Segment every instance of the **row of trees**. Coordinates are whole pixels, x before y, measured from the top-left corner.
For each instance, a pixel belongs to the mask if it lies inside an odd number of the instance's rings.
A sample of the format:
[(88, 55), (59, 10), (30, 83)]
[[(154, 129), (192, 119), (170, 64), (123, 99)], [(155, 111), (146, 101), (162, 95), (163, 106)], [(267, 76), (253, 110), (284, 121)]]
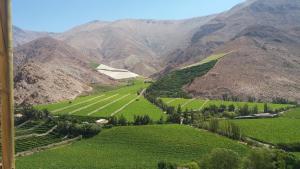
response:
[(182, 165), (178, 165), (174, 163), (170, 163), (162, 161), (158, 163), (157, 169), (175, 169), (179, 168), (194, 169), (300, 169), (300, 161), (293, 155), (279, 150), (259, 149), (253, 149), (248, 155), (243, 158), (237, 153), (231, 150), (225, 149), (214, 149), (210, 154), (202, 158), (201, 160)]
[[(152, 124), (154, 123), (152, 119), (151, 119), (149, 115), (134, 115), (134, 119), (133, 122), (129, 122), (122, 114), (120, 117), (114, 116), (109, 118), (109, 124), (113, 125), (114, 126), (119, 126), (136, 125), (147, 125)], [(163, 124), (164, 122), (164, 120), (162, 116), (158, 122), (158, 124)]]
[(81, 122), (74, 117), (70, 116), (64, 115), (55, 120), (57, 124), (57, 129), (56, 129), (59, 134), (63, 136), (68, 136), (75, 137), (81, 135), (85, 138), (89, 138), (93, 136), (94, 136), (100, 132), (101, 132), (101, 127), (95, 123)]

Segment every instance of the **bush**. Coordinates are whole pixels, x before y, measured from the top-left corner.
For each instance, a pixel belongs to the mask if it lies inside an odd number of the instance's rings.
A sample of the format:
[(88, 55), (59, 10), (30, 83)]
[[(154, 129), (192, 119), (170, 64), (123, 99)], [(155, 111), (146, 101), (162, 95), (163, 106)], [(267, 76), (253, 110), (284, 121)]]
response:
[(239, 169), (240, 165), (240, 162), (239, 155), (231, 150), (225, 149), (214, 149), (209, 155), (203, 159), (202, 160), (200, 163), (201, 168), (206, 169)]
[(64, 136), (68, 135), (69, 136), (76, 136), (74, 137), (81, 135), (85, 138), (88, 138), (93, 136), (97, 134), (101, 131), (101, 127), (95, 124), (89, 123), (76, 123), (69, 121), (59, 121), (58, 124), (57, 130), (60, 135)]
[(300, 165), (300, 163), (294, 155), (278, 150), (260, 149), (254, 149), (249, 155), (245, 160), (244, 158), (243, 167), (245, 169), (299, 169)]
[(171, 163), (164, 161), (160, 161), (158, 164), (158, 169), (177, 169), (177, 165), (173, 163)]
[(152, 123), (152, 121), (149, 115), (140, 116), (136, 116), (135, 114), (134, 119), (134, 125), (147, 125)]

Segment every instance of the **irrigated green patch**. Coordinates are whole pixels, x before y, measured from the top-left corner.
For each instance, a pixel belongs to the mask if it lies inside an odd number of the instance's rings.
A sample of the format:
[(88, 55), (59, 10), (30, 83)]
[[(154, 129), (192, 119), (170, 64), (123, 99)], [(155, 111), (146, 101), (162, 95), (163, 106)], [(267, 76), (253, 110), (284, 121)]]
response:
[(49, 150), (25, 157), (17, 158), (17, 169), (71, 169), (120, 169), (156, 169), (158, 162), (162, 160), (173, 162), (185, 163), (194, 160), (198, 160), (215, 148), (226, 148), (234, 150), (243, 156), (248, 152), (248, 147), (226, 138), (213, 134), (186, 126), (172, 125), (153, 125), (155, 126), (125, 127), (118, 127), (105, 130), (96, 137), (78, 142), (72, 145)]
[(290, 118), (300, 119), (300, 107), (298, 108), (292, 109), (288, 111), (285, 113), (284, 113), (283, 117)]
[(74, 100), (70, 100), (48, 105), (43, 105), (35, 106), (39, 109), (48, 109), (52, 113), (58, 115), (68, 114), (73, 115), (79, 116), (104, 117), (109, 117), (113, 115), (117, 115), (118, 116), (122, 114), (132, 122), (134, 115), (143, 115), (148, 114), (153, 121), (159, 120), (161, 116), (165, 117), (166, 115), (158, 108), (146, 100), (145, 100), (143, 96), (139, 96), (139, 94), (143, 89), (147, 88), (149, 84), (144, 82), (140, 79), (131, 82), (127, 85), (119, 88), (115, 90), (111, 90), (107, 92), (100, 92), (100, 93), (88, 96), (83, 96), (79, 97)]
[[(242, 133), (247, 136), (252, 138), (266, 142), (275, 144), (284, 143), (299, 143), (300, 141), (300, 119), (291, 118), (287, 117), (279, 117), (281, 118), (265, 119), (260, 119), (238, 120), (234, 120), (233, 122), (237, 124), (241, 127)], [(299, 112), (299, 109), (294, 109), (294, 111)], [(293, 112), (292, 109), (291, 112)]]
[[(263, 112), (264, 108), (264, 103), (243, 102), (224, 101), (220, 100), (210, 100), (208, 101), (200, 99), (192, 100), (193, 101), (189, 102), (190, 99), (185, 99), (179, 98), (174, 100), (174, 98), (162, 98), (163, 102), (171, 106), (177, 107), (180, 105), (185, 105), (184, 108), (195, 110), (199, 110), (201, 107), (203, 108), (213, 104), (217, 106), (224, 105), (228, 106), (232, 104), (236, 107), (236, 108), (241, 107), (246, 104), (251, 108), (257, 105), (259, 111), (262, 112)], [(270, 109), (274, 110), (277, 109), (291, 107), (294, 105), (282, 104), (275, 104), (269, 103), (268, 105)]]
[(148, 94), (155, 97), (186, 97), (188, 96), (182, 89), (183, 86), (191, 82), (194, 78), (199, 77), (204, 75), (212, 68), (213, 68), (217, 61), (215, 60), (214, 60), (207, 63), (187, 68), (186, 69), (176, 70), (164, 76), (151, 85), (147, 90)]

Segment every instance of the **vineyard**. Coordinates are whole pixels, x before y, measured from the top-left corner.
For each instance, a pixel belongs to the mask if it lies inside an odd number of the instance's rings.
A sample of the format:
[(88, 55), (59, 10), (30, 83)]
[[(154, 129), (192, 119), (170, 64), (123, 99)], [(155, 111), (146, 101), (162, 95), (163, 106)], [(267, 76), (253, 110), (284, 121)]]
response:
[[(75, 143), (69, 146), (53, 149), (17, 159), (17, 168), (22, 169), (40, 169), (38, 168), (49, 169), (57, 168), (64, 169), (88, 169), (92, 168), (111, 169), (111, 168), (118, 169), (130, 168), (141, 169), (156, 169), (157, 163), (162, 160), (167, 160), (173, 162), (185, 163), (194, 160), (198, 160), (215, 148), (228, 148), (238, 153), (242, 156), (246, 155), (249, 150), (247, 146), (238, 143), (232, 140), (203, 131), (186, 126), (172, 125), (151, 125), (136, 127), (132, 126), (128, 127), (117, 127), (102, 131), (99, 135), (87, 140), (83, 140)], [(49, 160), (50, 163), (44, 162)]]
[(44, 121), (40, 120), (38, 121), (27, 121), (20, 125), (15, 128), (15, 149), (16, 153), (22, 153), (20, 152), (30, 151), (33, 149), (42, 147), (47, 146), (54, 143), (58, 143), (67, 139), (62, 137), (55, 131), (56, 127), (55, 123), (52, 121)]
[(297, 109), (292, 109), (285, 113), (282, 117), (278, 118), (268, 119), (263, 119), (241, 120), (233, 120), (233, 122), (240, 126), (243, 134), (249, 137), (269, 143), (275, 144), (284, 143), (299, 143), (300, 137), (300, 121), (299, 117), (300, 113), (299, 108), (295, 108)]
[[(200, 110), (211, 105), (215, 105), (217, 106), (224, 105), (226, 106), (233, 105), (236, 107), (241, 107), (246, 104), (251, 108), (252, 108), (257, 105), (259, 113), (264, 111), (264, 103), (244, 102), (222, 101), (224, 100), (209, 100), (197, 99), (193, 99), (173, 98), (162, 98), (163, 102), (170, 106), (178, 107), (180, 104), (183, 109), (196, 110)], [(288, 108), (293, 106), (294, 105), (282, 104), (275, 104), (269, 103), (268, 105), (270, 109), (274, 110), (284, 108)]]
[(154, 121), (159, 120), (162, 116), (165, 117), (165, 114), (158, 108), (147, 101), (143, 96), (141, 92), (149, 85), (141, 80), (135, 80), (134, 83), (118, 89), (94, 95), (85, 96), (79, 97), (74, 100), (70, 100), (58, 103), (47, 105), (40, 105), (36, 107), (39, 109), (48, 109), (52, 113), (56, 115), (61, 115), (65, 114), (79, 116), (83, 116), (100, 117), (106, 118), (112, 116), (120, 116), (122, 115), (129, 120), (133, 120), (134, 115), (149, 115)]

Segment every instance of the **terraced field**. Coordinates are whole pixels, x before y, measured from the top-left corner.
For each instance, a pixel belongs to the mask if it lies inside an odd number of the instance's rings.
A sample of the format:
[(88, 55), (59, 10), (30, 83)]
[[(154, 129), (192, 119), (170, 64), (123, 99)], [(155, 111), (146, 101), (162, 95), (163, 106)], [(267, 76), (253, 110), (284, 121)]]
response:
[[(171, 106), (177, 107), (180, 105), (181, 105), (183, 109), (187, 109), (198, 110), (202, 108), (206, 107), (212, 104), (219, 106), (222, 104), (228, 106), (232, 104), (236, 106), (234, 107), (240, 107), (246, 104), (248, 104), (249, 107), (253, 107), (256, 105), (258, 106), (258, 110), (261, 112), (263, 112), (264, 108), (264, 103), (260, 103), (242, 102), (225, 101), (219, 100), (211, 100), (193, 99), (174, 98), (162, 98), (163, 102)], [(268, 104), (268, 106), (272, 109), (277, 109), (281, 108), (292, 107), (292, 105), (284, 104)]]
[(51, 144), (60, 142), (64, 140), (66, 140), (65, 139), (58, 135), (55, 131), (50, 130), (55, 128), (55, 124), (51, 121), (47, 122), (43, 121), (29, 121), (18, 127), (16, 127), (15, 132), (15, 149), (16, 153), (18, 153), (31, 150), (35, 148), (46, 146)]
[(237, 124), (241, 127), (241, 129), (243, 134), (249, 137), (255, 138), (255, 139), (270, 143), (276, 144), (281, 143), (295, 143), (300, 142), (300, 119), (295, 117), (299, 117), (300, 112), (300, 108), (296, 108), (298, 109), (292, 109), (286, 113), (286, 114), (279, 118), (268, 119), (234, 120), (232, 121)]
[(17, 168), (22, 169), (51, 169), (55, 168), (66, 169), (98, 169), (122, 169), (126, 168), (135, 169), (156, 169), (157, 162), (163, 160), (182, 163), (189, 162), (192, 160), (197, 160), (210, 151), (215, 148), (226, 148), (231, 149), (237, 152), (242, 156), (246, 155), (248, 151), (248, 147), (226, 138), (213, 134), (186, 126), (172, 125), (152, 125), (154, 126), (124, 127), (116, 127), (111, 129), (107, 129), (103, 131), (97, 136), (90, 139), (77, 142), (72, 145), (49, 150), (31, 155), (32, 156), (21, 157), (17, 159)]
[(79, 97), (77, 99), (70, 101), (66, 101), (58, 103), (47, 105), (40, 105), (36, 107), (39, 109), (47, 109), (54, 114), (58, 115), (67, 114), (79, 116), (104, 117), (109, 117), (115, 115), (119, 116), (124, 115), (128, 120), (133, 120), (134, 115), (143, 115), (148, 114), (154, 121), (159, 120), (161, 116), (165, 117), (165, 114), (158, 108), (146, 100), (143, 96), (137, 93), (140, 92), (149, 85), (140, 80), (135, 80), (134, 84), (120, 88), (119, 89), (106, 92), (95, 95)]

